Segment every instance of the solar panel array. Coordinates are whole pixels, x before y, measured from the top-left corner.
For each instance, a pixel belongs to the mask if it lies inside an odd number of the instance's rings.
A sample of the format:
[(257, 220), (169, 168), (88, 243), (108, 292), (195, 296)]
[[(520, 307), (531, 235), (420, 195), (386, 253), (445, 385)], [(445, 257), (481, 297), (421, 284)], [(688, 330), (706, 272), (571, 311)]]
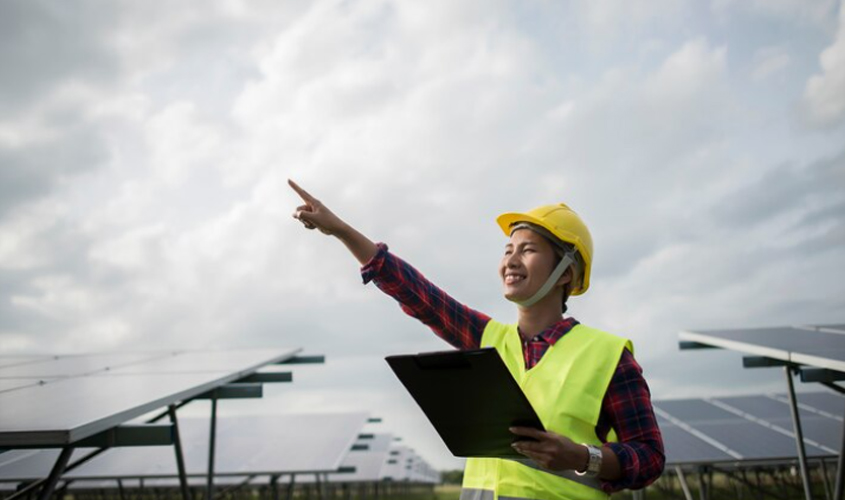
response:
[[(364, 413), (332, 413), (328, 414), (295, 414), (263, 416), (218, 417), (216, 433), (215, 476), (264, 474), (329, 472), (337, 470), (369, 416)], [(174, 452), (170, 447), (151, 446), (147, 447), (112, 448), (65, 475), (66, 479), (164, 478), (178, 476)], [(209, 418), (181, 418), (179, 424), (187, 475), (205, 476), (207, 472), (209, 424)], [(19, 459), (0, 468), (0, 480), (26, 480), (47, 476), (56, 454), (55, 450), (21, 452), (13, 452)], [(7, 455), (0, 455), (1, 465)]]
[(0, 356), (0, 447), (49, 446), (63, 446), (111, 428), (146, 413), (179, 401), (191, 398), (255, 372), (260, 367), (292, 358), (299, 349), (251, 349), (247, 350), (93, 354), (61, 356)]
[[(797, 454), (788, 400), (785, 395), (768, 395), (656, 401), (654, 405), (666, 449), (667, 465), (675, 465), (783, 461), (794, 460)], [(845, 416), (845, 400), (840, 396), (830, 393), (798, 393), (798, 399), (806, 450), (809, 457), (836, 457), (842, 441), (843, 414)]]

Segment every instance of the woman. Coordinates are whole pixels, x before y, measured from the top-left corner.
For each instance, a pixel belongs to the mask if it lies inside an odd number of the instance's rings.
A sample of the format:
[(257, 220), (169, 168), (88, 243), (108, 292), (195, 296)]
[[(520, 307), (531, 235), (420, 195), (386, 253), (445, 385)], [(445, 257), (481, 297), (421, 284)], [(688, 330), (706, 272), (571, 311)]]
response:
[(404, 311), (432, 328), (436, 333), (458, 349), (495, 347), (538, 413), (547, 431), (515, 427), (510, 432), (532, 439), (515, 441), (514, 448), (528, 459), (522, 461), (482, 458), (468, 458), (461, 499), (608, 499), (609, 493), (626, 488), (639, 489), (651, 483), (661, 474), (664, 464), (663, 445), (642, 371), (634, 359), (631, 341), (580, 324), (572, 317), (563, 318), (569, 296), (582, 294), (588, 289), (592, 257), (592, 236), (576, 213), (563, 204), (540, 207), (529, 212), (502, 214), (496, 221), (509, 238), (499, 269), (505, 297), (517, 305), (518, 323), (503, 324), (460, 304), (423, 277), (418, 271), (350, 226), (293, 181), (288, 182), (304, 201), (292, 215), (307, 227), (339, 238), (362, 265), (363, 282), (374, 281), (381, 290), (398, 300)]

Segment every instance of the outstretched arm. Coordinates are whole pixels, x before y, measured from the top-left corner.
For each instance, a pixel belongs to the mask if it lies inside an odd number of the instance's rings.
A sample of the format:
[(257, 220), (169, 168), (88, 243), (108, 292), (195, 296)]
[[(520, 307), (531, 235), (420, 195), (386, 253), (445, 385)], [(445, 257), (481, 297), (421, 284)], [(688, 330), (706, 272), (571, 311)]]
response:
[(372, 281), (384, 292), (398, 301), (405, 312), (428, 326), (439, 336), (455, 347), (461, 349), (473, 349), (479, 347), (481, 337), (489, 317), (460, 303), (440, 289), (409, 264), (388, 251), (386, 245), (382, 244), (382, 250), (369, 239), (337, 216), (317, 199), (290, 179), (288, 184), (303, 199), (303, 204), (298, 207), (292, 216), (309, 229), (319, 229), (322, 233), (335, 236), (342, 241), (361, 264), (364, 282)]
[(378, 250), (375, 244), (368, 238), (353, 227), (345, 222), (336, 215), (321, 202), (290, 179), (288, 183), (292, 189), (298, 193), (304, 203), (297, 207), (293, 215), (295, 219), (300, 220), (307, 229), (318, 229), (324, 234), (334, 236), (342, 241), (362, 266), (371, 260)]

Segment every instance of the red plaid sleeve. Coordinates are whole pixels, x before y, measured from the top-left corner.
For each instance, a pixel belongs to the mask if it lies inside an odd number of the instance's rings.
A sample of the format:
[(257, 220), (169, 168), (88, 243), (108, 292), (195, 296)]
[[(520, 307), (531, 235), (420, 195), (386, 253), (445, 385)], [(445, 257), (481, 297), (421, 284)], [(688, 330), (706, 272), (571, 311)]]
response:
[(456, 348), (466, 350), (480, 347), (481, 337), (490, 317), (466, 306), (457, 301), (428, 280), (415, 268), (390, 252), (384, 243), (378, 243), (378, 253), (361, 268), (363, 283), (373, 281), (379, 289), (396, 300), (404, 312), (430, 327), (437, 335)]
[(602, 488), (609, 493), (625, 489), (640, 489), (650, 484), (658, 478), (664, 469), (665, 459), (663, 442), (651, 402), (649, 388), (642, 374), (642, 369), (628, 350), (624, 350), (603, 402), (601, 415), (596, 430), (599, 437), (604, 441), (611, 426), (616, 431), (618, 442), (606, 444), (618, 457), (622, 469), (623, 477), (619, 481), (603, 482)]

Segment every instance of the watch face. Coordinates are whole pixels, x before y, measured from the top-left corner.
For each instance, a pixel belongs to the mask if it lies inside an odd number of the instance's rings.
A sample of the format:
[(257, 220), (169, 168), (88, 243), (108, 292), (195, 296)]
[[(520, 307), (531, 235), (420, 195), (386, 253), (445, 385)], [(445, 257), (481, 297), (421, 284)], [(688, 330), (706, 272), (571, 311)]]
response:
[(601, 450), (597, 447), (588, 444), (589, 455), (589, 459), (587, 471), (588, 475), (597, 475), (599, 472), (601, 467), (602, 455)]

